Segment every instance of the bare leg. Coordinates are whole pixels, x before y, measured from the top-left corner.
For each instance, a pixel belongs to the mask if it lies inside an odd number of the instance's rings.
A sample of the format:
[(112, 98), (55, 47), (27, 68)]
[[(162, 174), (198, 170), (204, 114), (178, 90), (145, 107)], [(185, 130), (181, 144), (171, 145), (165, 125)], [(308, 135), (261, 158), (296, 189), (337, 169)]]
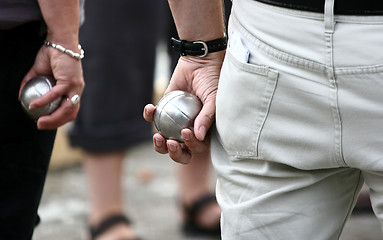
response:
[(366, 184), (364, 184), (358, 197), (353, 213), (373, 213), (373, 212), (370, 199), (370, 190)]
[[(115, 153), (96, 154), (86, 153), (84, 165), (88, 183), (90, 206), (89, 224), (92, 226), (96, 226), (107, 217), (116, 214), (123, 214), (124, 212), (122, 194), (122, 185), (121, 178), (123, 161), (125, 154), (124, 152), (113, 152)], [(118, 224), (96, 239), (99, 240), (118, 239), (124, 237), (126, 238), (136, 236), (136, 234), (132, 228), (125, 224)]]
[[(192, 163), (185, 165), (177, 164), (176, 170), (179, 183), (179, 191), (181, 203), (186, 206), (190, 206), (199, 199), (204, 196), (208, 194), (213, 192), (212, 187), (212, 179), (210, 175), (212, 170), (210, 159), (193, 159)], [(211, 227), (215, 226), (219, 222), (221, 210), (217, 203), (213, 203), (206, 206), (197, 216), (197, 222), (201, 224), (201, 226), (207, 227)]]

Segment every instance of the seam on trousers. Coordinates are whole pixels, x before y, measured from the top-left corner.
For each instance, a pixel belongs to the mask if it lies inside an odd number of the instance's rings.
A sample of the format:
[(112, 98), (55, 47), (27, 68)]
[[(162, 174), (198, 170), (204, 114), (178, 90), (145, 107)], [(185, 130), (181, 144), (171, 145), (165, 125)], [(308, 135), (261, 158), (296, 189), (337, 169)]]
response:
[(334, 141), (335, 159), (340, 166), (345, 166), (346, 164), (343, 158), (342, 145), (342, 123), (339, 109), (338, 100), (338, 88), (336, 79), (335, 74), (333, 54), (333, 36), (335, 27), (334, 14), (334, 0), (325, 0), (324, 19), (324, 27), (325, 49), (325, 63), (328, 67), (326, 70), (329, 82), (331, 87), (330, 104), (334, 122)]
[(360, 170), (359, 174), (358, 183), (355, 188), (354, 191), (354, 197), (352, 202), (350, 206), (346, 216), (343, 222), (342, 228), (338, 237), (338, 239), (340, 238), (342, 231), (343, 233), (344, 226), (345, 226), (349, 216), (352, 214), (353, 209), (352, 205), (353, 207), (354, 202), (356, 202), (358, 198), (359, 193), (358, 189), (359, 185), (364, 183), (364, 178), (362, 178), (362, 173)]
[(287, 64), (301, 68), (317, 72), (326, 72), (326, 67), (324, 64), (307, 59), (282, 51), (267, 44), (253, 35), (248, 31), (242, 25), (238, 20), (234, 12), (231, 16), (231, 23), (235, 25), (237, 31), (239, 31), (247, 40), (251, 42), (261, 51), (269, 56), (273, 57), (275, 59)]
[[(230, 23), (235, 25), (237, 31), (239, 31), (246, 39), (254, 44), (258, 49), (264, 53), (280, 62), (285, 63), (291, 66), (295, 66), (316, 72), (322, 72), (326, 74), (329, 67), (322, 63), (303, 58), (281, 50), (269, 45), (256, 37), (246, 30), (246, 28), (237, 20), (234, 10), (233, 11), (230, 19)], [(383, 62), (382, 64), (378, 64), (362, 66), (351, 66), (333, 67), (335, 75), (371, 74), (381, 72), (383, 71)], [(337, 16), (335, 16), (335, 22), (337, 22), (336, 19)]]
[(341, 67), (335, 68), (335, 74), (338, 75), (349, 75), (368, 74), (374, 74), (378, 73), (383, 72), (383, 64), (378, 64), (376, 65), (365, 66), (351, 67)]

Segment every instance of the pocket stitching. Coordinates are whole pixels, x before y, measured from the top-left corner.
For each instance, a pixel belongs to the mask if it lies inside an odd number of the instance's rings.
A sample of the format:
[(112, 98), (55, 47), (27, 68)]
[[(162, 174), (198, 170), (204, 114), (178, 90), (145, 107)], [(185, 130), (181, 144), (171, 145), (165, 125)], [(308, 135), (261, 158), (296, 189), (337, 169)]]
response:
[(223, 142), (220, 135), (218, 133), (218, 138), (226, 152), (236, 158), (244, 159), (249, 158), (259, 158), (259, 149), (258, 151), (260, 137), (270, 109), (270, 107), (278, 81), (278, 71), (274, 70), (267, 66), (262, 65), (250, 64), (241, 62), (236, 59), (232, 54), (228, 53), (227, 54), (226, 60), (229, 60), (236, 67), (247, 72), (256, 74), (267, 78), (267, 82), (264, 90), (261, 104), (262, 114), (259, 115), (255, 121), (255, 130), (256, 132), (251, 139), (252, 139), (254, 143), (254, 147), (252, 151), (235, 151), (228, 149), (226, 145)]

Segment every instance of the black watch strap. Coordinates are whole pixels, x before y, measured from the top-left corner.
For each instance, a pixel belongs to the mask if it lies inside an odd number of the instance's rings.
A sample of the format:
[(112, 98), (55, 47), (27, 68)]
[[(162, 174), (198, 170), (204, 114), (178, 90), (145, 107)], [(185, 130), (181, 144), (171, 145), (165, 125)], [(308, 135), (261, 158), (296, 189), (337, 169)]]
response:
[(171, 38), (171, 47), (172, 47), (174, 51), (179, 52), (182, 56), (189, 55), (204, 57), (205, 56), (209, 53), (221, 51), (226, 49), (227, 47), (227, 38), (225, 35), (224, 37), (217, 39), (205, 42), (201, 41), (189, 41), (174, 39), (176, 38)]

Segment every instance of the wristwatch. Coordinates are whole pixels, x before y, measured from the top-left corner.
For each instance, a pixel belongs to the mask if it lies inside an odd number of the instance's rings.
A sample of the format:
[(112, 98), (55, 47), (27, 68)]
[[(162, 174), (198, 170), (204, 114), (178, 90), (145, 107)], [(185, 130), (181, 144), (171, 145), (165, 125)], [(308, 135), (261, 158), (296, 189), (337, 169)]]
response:
[(180, 40), (173, 38), (171, 38), (171, 46), (174, 51), (178, 52), (183, 56), (190, 55), (195, 56), (204, 57), (209, 53), (221, 51), (226, 49), (227, 47), (227, 39), (226, 34), (224, 37), (217, 39), (205, 42), (203, 41), (192, 41)]

